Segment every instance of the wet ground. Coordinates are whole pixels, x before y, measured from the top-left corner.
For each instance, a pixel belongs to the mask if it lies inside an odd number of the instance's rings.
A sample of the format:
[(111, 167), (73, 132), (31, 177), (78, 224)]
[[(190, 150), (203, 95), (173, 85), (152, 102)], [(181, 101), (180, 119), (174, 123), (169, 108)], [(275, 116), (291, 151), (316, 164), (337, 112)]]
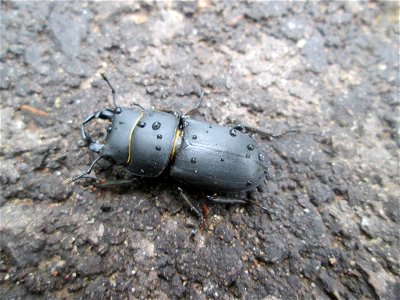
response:
[[(301, 3), (267, 2), (212, 2), (203, 0), (189, 3), (98, 3), (1, 2), (1, 40), (0, 55), (1, 121), (0, 294), (2, 299), (85, 298), (291, 299), (399, 299), (399, 145), (399, 9), (396, 2)], [(202, 89), (207, 92), (197, 118), (227, 126), (244, 122), (274, 135), (285, 134), (278, 138), (265, 139), (255, 136), (271, 159), (270, 179), (249, 195), (269, 209), (265, 214), (258, 207), (210, 205), (207, 226), (195, 239), (188, 238), (197, 221), (176, 197), (176, 184), (169, 179), (144, 180), (129, 187), (102, 189), (84, 181), (65, 186), (65, 179), (86, 169), (94, 157), (80, 140), (79, 126), (85, 116), (99, 109), (111, 106), (109, 89), (98, 75), (105, 71), (118, 92), (118, 104), (129, 107), (135, 101), (145, 107), (169, 108), (183, 113), (195, 105)], [(103, 163), (94, 172), (101, 178), (130, 178), (122, 170)], [(205, 197), (195, 191), (188, 191), (193, 198)]]

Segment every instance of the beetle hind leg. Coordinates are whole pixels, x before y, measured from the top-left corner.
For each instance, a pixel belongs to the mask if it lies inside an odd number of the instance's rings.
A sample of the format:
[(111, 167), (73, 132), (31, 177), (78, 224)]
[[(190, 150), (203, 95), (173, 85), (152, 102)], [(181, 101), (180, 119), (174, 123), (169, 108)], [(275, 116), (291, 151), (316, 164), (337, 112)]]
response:
[(190, 201), (188, 197), (184, 194), (182, 189), (180, 188), (178, 188), (178, 195), (179, 195), (181, 199), (183, 199), (185, 203), (189, 206), (190, 210), (194, 212), (197, 216), (199, 220), (199, 225), (192, 231), (191, 236), (192, 237), (193, 237), (197, 234), (200, 229), (204, 224), (204, 219), (203, 215)]
[(268, 209), (257, 202), (248, 199), (244, 199), (224, 198), (211, 196), (207, 196), (207, 201), (212, 202), (210, 203), (225, 204), (251, 204), (260, 208), (263, 212), (267, 212), (268, 214), (269, 210)]

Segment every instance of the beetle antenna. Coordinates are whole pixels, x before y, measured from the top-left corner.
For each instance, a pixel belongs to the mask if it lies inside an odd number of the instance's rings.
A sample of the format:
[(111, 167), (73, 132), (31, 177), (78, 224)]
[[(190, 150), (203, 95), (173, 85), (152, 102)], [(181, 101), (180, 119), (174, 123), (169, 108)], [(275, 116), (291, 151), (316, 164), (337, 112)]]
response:
[(116, 93), (114, 89), (110, 83), (108, 79), (104, 73), (99, 74), (101, 75), (102, 79), (106, 81), (106, 82), (109, 86), (111, 90), (112, 94), (113, 103), (116, 108), (118, 107), (116, 103), (115, 95)]

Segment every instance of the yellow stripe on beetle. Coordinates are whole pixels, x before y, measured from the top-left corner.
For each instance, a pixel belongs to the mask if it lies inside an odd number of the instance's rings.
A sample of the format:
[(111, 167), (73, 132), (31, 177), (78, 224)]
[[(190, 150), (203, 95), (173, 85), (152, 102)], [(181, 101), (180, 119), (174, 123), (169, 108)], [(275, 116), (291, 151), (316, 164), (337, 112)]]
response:
[(175, 132), (175, 136), (174, 138), (173, 145), (170, 156), (169, 160), (171, 161), (173, 158), (175, 154), (176, 145), (178, 137), (180, 137), (182, 133), (182, 131), (177, 129)]
[(128, 158), (127, 163), (130, 163), (131, 159), (131, 146), (133, 134), (134, 130), (141, 119), (144, 115), (144, 112), (142, 112), (140, 116), (136, 121), (133, 127), (132, 128), (130, 135), (130, 137), (128, 147)]

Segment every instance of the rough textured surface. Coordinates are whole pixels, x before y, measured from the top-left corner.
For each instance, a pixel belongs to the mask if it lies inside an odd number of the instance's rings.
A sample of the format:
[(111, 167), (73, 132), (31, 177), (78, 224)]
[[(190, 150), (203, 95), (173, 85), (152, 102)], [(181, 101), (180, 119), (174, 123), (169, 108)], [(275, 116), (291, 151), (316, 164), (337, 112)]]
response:
[[(399, 298), (399, 145), (399, 9), (396, 2), (301, 3), (269, 2), (213, 2), (203, 0), (189, 3), (97, 3), (2, 2), (0, 23), (1, 117), (0, 298), (106, 298), (281, 299), (322, 299)], [(117, 102), (129, 107), (135, 101), (145, 107), (168, 108), (183, 112), (194, 106), (202, 89), (208, 92), (198, 117), (221, 125), (247, 123), (275, 135), (298, 129), (273, 140), (257, 139), (271, 158), (271, 179), (248, 196), (260, 201), (270, 211), (266, 215), (256, 207), (209, 205), (208, 225), (195, 240), (188, 239), (196, 218), (176, 199), (174, 182), (163, 178), (141, 182), (125, 188), (100, 189), (82, 182), (66, 186), (63, 180), (84, 170), (94, 158), (80, 141), (79, 125), (85, 116), (110, 104), (108, 88), (98, 75), (106, 71), (118, 92)], [(99, 177), (128, 178), (122, 170), (103, 164), (94, 170)], [(205, 197), (195, 191), (189, 191), (193, 198)]]

